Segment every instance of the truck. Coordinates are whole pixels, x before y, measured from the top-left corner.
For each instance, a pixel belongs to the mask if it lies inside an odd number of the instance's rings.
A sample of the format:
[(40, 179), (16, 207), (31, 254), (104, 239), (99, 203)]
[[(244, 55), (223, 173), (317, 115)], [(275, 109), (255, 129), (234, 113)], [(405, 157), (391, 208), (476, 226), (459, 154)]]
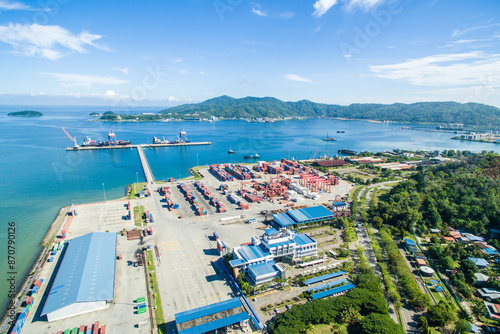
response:
[(253, 218), (252, 219), (248, 219), (246, 223), (248, 224), (252, 224), (257, 222), (257, 220)]
[(216, 232), (213, 232), (213, 236), (215, 240), (218, 240), (219, 238)]

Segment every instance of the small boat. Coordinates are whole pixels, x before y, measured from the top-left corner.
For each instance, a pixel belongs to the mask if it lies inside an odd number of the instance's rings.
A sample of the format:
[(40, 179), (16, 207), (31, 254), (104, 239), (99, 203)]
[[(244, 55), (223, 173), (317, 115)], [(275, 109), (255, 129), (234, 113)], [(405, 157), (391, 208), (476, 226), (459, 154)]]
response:
[(335, 141), (337, 140), (333, 137), (328, 137), (328, 133), (327, 132), (327, 137), (323, 138), (323, 141)]
[(345, 131), (343, 130), (338, 130), (337, 133), (345, 133)]
[(257, 159), (261, 157), (257, 154), (253, 155), (246, 155), (245, 154), (244, 159)]
[(230, 149), (229, 149), (228, 153), (231, 154), (237, 153), (234, 151), (235, 150)]

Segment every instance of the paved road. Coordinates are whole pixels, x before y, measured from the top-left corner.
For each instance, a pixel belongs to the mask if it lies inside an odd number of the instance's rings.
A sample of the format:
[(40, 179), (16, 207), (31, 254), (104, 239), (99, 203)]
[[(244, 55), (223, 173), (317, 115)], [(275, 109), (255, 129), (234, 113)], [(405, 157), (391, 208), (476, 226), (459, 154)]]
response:
[[(358, 236), (358, 242), (350, 245), (350, 250), (355, 250), (358, 244), (362, 245), (368, 258), (370, 265), (373, 269), (375, 274), (383, 281), (381, 272), (376, 260), (365, 226), (362, 224), (360, 210), (359, 210), (357, 218), (358, 226), (357, 230)], [(413, 311), (409, 305), (403, 301), (403, 306), (400, 311), (403, 322), (407, 333), (421, 333), (421, 332), (418, 326), (418, 319), (422, 314)], [(369, 209), (369, 206), (371, 195), (375, 187), (386, 188), (385, 184), (395, 182), (393, 181), (370, 185), (362, 189), (358, 195), (358, 203), (360, 203), (363, 195), (367, 190), (368, 192), (366, 198), (366, 208)], [(392, 319), (399, 324), (399, 320), (393, 304), (388, 295), (384, 290), (384, 296), (389, 308), (389, 313)], [(378, 233), (378, 230), (374, 229), (374, 234)], [(394, 278), (397, 283), (397, 279), (394, 276)], [(403, 299), (404, 295), (402, 295)]]

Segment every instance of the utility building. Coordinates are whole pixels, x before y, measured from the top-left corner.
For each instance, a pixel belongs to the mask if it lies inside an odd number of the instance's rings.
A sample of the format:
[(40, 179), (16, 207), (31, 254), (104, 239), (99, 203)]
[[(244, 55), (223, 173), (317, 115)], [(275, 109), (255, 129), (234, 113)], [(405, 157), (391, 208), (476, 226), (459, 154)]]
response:
[(106, 308), (108, 302), (114, 299), (115, 264), (117, 233), (94, 232), (75, 238), (70, 241), (40, 316), (46, 315), (48, 322)]

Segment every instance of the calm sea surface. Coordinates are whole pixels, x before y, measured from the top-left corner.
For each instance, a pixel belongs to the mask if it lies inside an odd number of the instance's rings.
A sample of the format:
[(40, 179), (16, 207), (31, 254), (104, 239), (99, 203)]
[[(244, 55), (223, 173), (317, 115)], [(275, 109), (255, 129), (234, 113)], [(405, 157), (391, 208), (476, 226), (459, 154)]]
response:
[[(243, 155), (259, 153), (261, 160), (286, 158), (305, 159), (311, 157), (317, 150), (317, 155), (336, 155), (338, 149), (367, 150), (375, 152), (397, 148), (434, 150), (453, 149), (476, 151), (489, 150), (500, 151), (500, 146), (493, 144), (451, 141), (452, 134), (412, 130), (395, 130), (401, 126), (412, 126), (407, 124), (382, 124), (358, 121), (314, 119), (285, 121), (272, 123), (251, 123), (240, 121), (158, 123), (109, 123), (90, 121), (89, 112), (94, 111), (105, 112), (106, 108), (78, 107), (40, 107), (35, 109), (45, 113), (42, 118), (28, 118), (6, 117), (8, 112), (22, 110), (27, 108), (0, 106), (0, 249), (0, 275), (5, 276), (7, 271), (7, 222), (16, 222), (16, 257), (17, 287), (21, 284), (41, 249), (39, 244), (60, 208), (67, 205), (104, 200), (103, 183), (107, 199), (115, 199), (124, 196), (126, 185), (135, 182), (137, 175), (140, 182), (145, 180), (136, 150), (111, 150), (80, 152), (66, 152), (65, 148), (73, 145), (61, 128), (64, 127), (80, 144), (86, 135), (97, 140), (106, 140), (109, 130), (114, 130), (118, 139), (131, 140), (134, 144), (151, 143), (154, 136), (174, 141), (183, 127), (190, 141), (211, 141), (211, 146), (160, 148), (144, 150), (156, 179), (179, 178), (189, 176), (188, 168), (195, 165), (226, 162), (243, 162)], [(6, 277), (0, 277), (0, 307), (3, 313), (8, 303)], [(321, 140), (328, 135), (337, 138), (333, 143)], [(134, 112), (158, 111), (159, 108), (145, 108)], [(230, 148), (237, 152), (232, 155), (226, 153)], [(335, 133), (342, 129), (346, 133)]]

